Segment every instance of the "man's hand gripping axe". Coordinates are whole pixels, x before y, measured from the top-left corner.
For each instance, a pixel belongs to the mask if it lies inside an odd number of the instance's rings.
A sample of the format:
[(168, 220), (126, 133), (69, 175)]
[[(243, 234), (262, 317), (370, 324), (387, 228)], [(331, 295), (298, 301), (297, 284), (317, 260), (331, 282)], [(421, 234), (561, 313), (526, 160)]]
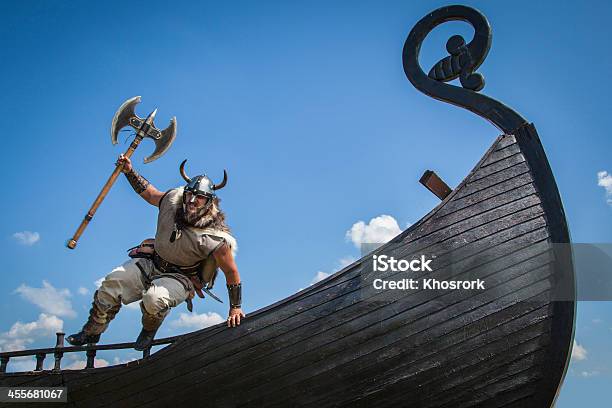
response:
[[(142, 100), (139, 95), (128, 100), (122, 104), (113, 117), (111, 128), (111, 140), (113, 144), (118, 144), (117, 140), (118, 132), (123, 128), (128, 125), (136, 130), (136, 137), (124, 154), (129, 159), (144, 137), (150, 137), (155, 142), (156, 148), (152, 155), (145, 158), (144, 163), (148, 163), (154, 161), (162, 155), (168, 150), (175, 138), (176, 134), (176, 117), (172, 118), (168, 127), (161, 131), (155, 127), (154, 120), (157, 110), (156, 109), (148, 115), (146, 119), (139, 118), (134, 112), (135, 106)], [(122, 166), (117, 166), (103, 187), (72, 238), (66, 244), (69, 249), (75, 249), (78, 240), (93, 217), (98, 208), (108, 193), (122, 170)]]

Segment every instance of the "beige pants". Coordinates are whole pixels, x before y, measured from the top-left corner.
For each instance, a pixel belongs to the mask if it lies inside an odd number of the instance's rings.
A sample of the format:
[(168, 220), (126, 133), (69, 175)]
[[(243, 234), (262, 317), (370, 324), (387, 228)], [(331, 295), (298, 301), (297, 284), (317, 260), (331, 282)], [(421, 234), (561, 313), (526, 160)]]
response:
[[(142, 299), (141, 307), (149, 314), (154, 316), (162, 321), (171, 309), (187, 299), (189, 293), (181, 282), (173, 278), (161, 277), (161, 273), (155, 268), (151, 260), (141, 258), (139, 259), (131, 259), (113, 270), (104, 280), (98, 290), (97, 298), (102, 307), (107, 310), (118, 306), (122, 303), (126, 305)], [(138, 267), (137, 263), (141, 266), (142, 270)]]

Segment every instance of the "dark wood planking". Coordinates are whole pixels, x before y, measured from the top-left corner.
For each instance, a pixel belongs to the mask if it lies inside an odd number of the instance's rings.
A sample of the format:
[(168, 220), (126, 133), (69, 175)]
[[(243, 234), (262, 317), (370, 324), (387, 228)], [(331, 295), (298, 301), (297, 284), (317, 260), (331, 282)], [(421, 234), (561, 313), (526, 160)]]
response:
[(516, 143), (516, 137), (513, 135), (501, 135), (499, 139), (496, 143), (494, 151), (498, 151), (503, 149), (511, 145)]
[[(388, 337), (389, 344), (385, 346), (392, 349), (383, 350), (379, 352), (376, 356), (372, 355), (367, 356), (375, 359), (380, 363), (378, 360), (380, 360), (382, 355), (385, 355), (392, 350), (396, 351), (395, 348), (396, 346), (393, 341), (400, 333), (393, 333), (394, 335)], [(425, 332), (425, 329), (421, 328), (418, 332), (412, 328), (417, 326), (411, 325), (404, 323), (406, 326), (404, 335), (412, 332), (416, 332), (410, 335), (413, 336), (417, 336)], [(449, 333), (453, 331), (449, 326), (439, 326), (435, 327), (430, 327), (433, 333), (438, 333), (445, 330)], [(362, 370), (369, 364), (367, 360), (363, 360), (359, 362), (360, 365), (359, 369)], [(341, 351), (342, 344), (337, 344), (329, 351)], [(360, 341), (358, 339), (350, 343), (351, 347), (355, 347), (359, 345), (356, 341)], [(262, 378), (269, 381), (274, 379), (272, 378), (268, 378), (264, 375), (262, 375)], [(432, 323), (420, 321), (421, 325), (425, 324), (426, 325)], [(274, 374), (277, 374), (279, 369), (277, 366), (274, 371)], [(283, 372), (288, 372), (284, 368), (286, 367), (281, 367)], [(325, 384), (329, 383), (327, 379), (324, 383)], [(385, 341), (379, 338), (378, 341)], [(412, 345), (412, 340), (408, 344)], [(316, 378), (313, 382), (317, 383)], [(354, 365), (355, 362), (349, 362)], [(369, 327), (368, 330), (373, 331)], [(329, 374), (333, 376), (333, 372)], [(379, 334), (380, 337), (384, 334)], [(293, 370), (288, 370), (289, 373)], [(347, 373), (347, 370), (342, 371)]]
[[(548, 323), (544, 321), (547, 305), (525, 314), (520, 314), (515, 318), (509, 315), (514, 311), (524, 312), (520, 303), (506, 310), (500, 317), (506, 320), (500, 323), (496, 321), (497, 316), (493, 315), (471, 323), (467, 326), (472, 337), (457, 342), (456, 339), (439, 339), (423, 347), (425, 354), (421, 354), (421, 347), (410, 352), (400, 365), (387, 372), (374, 373), (371, 378), (358, 380), (365, 395), (390, 391), (408, 387), (420, 387), (419, 398), (430, 398), (430, 394), (436, 394), (440, 391), (454, 390), (465, 387), (466, 382), (473, 378), (479, 378), (495, 366), (490, 361), (486, 364), (480, 364), (487, 359), (496, 359), (500, 361), (510, 361), (517, 356), (504, 352), (537, 336), (542, 336)], [(470, 359), (470, 353), (479, 350), (488, 354), (478, 359)], [(493, 328), (482, 328), (486, 323), (492, 324)], [(452, 363), (453, 370), (449, 373), (447, 365)], [(452, 336), (461, 336), (460, 329)], [(475, 333), (478, 328), (483, 333)], [(440, 347), (440, 352), (436, 352), (436, 347)], [(443, 356), (437, 355), (444, 352)], [(478, 369), (471, 367), (476, 365)]]
[[(451, 382), (446, 379), (440, 379), (445, 373), (446, 368), (444, 358), (453, 361), (453, 367), (458, 372), (466, 367), (486, 358), (491, 358), (501, 351), (498, 343), (502, 342), (501, 348), (506, 350), (511, 347), (507, 339), (500, 334), (511, 334), (522, 332), (511, 339), (518, 344), (535, 336), (540, 336), (543, 326), (531, 331), (519, 325), (517, 321), (527, 325), (531, 316), (521, 316), (505, 324), (499, 324), (492, 315), (473, 322), (465, 327), (482, 329), (481, 324), (487, 322), (497, 326), (481, 335), (477, 334), (466, 340), (462, 335), (461, 330), (456, 330), (448, 334), (446, 338), (437, 337), (435, 341), (429, 342), (425, 341), (427, 334), (423, 332), (409, 337), (410, 347), (402, 354), (389, 354), (386, 349), (378, 359), (384, 358), (387, 364), (381, 364), (377, 360), (377, 366), (373, 366), (368, 370), (357, 369), (343, 378), (345, 386), (340, 388), (326, 380), (327, 390), (322, 390), (304, 403), (324, 404), (324, 400), (336, 391), (344, 393), (346, 398), (352, 398), (357, 390), (370, 393), (399, 384), (403, 388), (408, 384), (411, 388), (415, 387), (419, 389), (419, 398), (426, 396), (429, 391), (435, 392), (441, 388), (431, 384), (437, 381), (447, 385)], [(390, 359), (401, 357), (403, 369), (398, 377), (400, 371), (390, 372), (384, 371), (394, 362)], [(440, 353), (445, 353), (442, 359), (435, 351), (438, 347)], [(463, 382), (464, 378), (454, 377), (459, 383)], [(474, 353), (475, 358), (469, 357), (466, 352)], [(420, 342), (414, 340), (421, 338)], [(541, 322), (536, 324), (547, 324)], [(495, 338), (495, 342), (490, 341)], [(369, 388), (366, 383), (370, 383)], [(403, 377), (404, 381), (400, 383)]]
[(483, 168), (479, 168), (478, 174), (474, 174), (470, 180), (474, 182), (479, 180), (490, 175), (493, 175), (506, 168), (512, 166), (525, 162), (525, 158), (521, 153), (517, 153), (517, 154), (510, 156), (505, 159), (495, 163)]
[[(551, 286), (545, 279), (535, 283), (528, 277), (522, 276), (501, 288), (498, 300), (494, 298), (478, 297), (478, 301), (482, 301), (484, 305), (473, 308), (476, 302), (470, 299), (457, 303), (409, 324), (411, 318), (410, 313), (404, 313), (398, 317), (358, 332), (347, 333), (345, 337), (337, 339), (334, 344), (326, 346), (325, 353), (307, 353), (307, 357), (300, 357), (307, 365), (300, 368), (287, 364), (282, 367), (291, 369), (285, 371), (282, 378), (278, 376), (279, 369), (274, 370), (274, 377), (263, 379), (271, 381), (254, 388), (255, 394), (269, 400), (273, 396), (284, 400), (292, 396), (296, 398), (312, 389), (334, 385), (332, 371), (342, 367), (341, 373), (350, 372), (358, 359), (377, 358), (377, 353), (386, 347), (393, 345), (403, 351), (414, 346), (411, 342), (400, 342), (412, 333), (420, 333), (429, 330), (434, 332), (433, 337), (447, 334), (463, 326), (468, 322), (496, 313), (500, 305), (510, 306), (518, 299), (529, 298), (545, 291)], [(353, 344), (358, 345), (357, 350), (350, 353), (345, 352), (347, 348), (351, 349)], [(446, 320), (450, 314), (454, 317)], [(545, 270), (543, 276), (548, 276)]]
[[(446, 404), (453, 404), (458, 405), (462, 402), (471, 401), (478, 388), (490, 382), (492, 378), (496, 378), (529, 368), (534, 366), (534, 357), (542, 361), (543, 354), (541, 339), (544, 335), (533, 337), (526, 337), (524, 332), (517, 335), (518, 341), (509, 352), (479, 356), (478, 362), (455, 371), (446, 376), (437, 377), (435, 382), (425, 383), (419, 383), (415, 381), (396, 384), (388, 390), (380, 390), (368, 395), (364, 398), (350, 402), (347, 406), (408, 406), (403, 404), (417, 404), (421, 407), (434, 407)], [(469, 355), (457, 360), (457, 364), (469, 364)], [(418, 393), (400, 396), (405, 389), (419, 390)], [(440, 387), (437, 385), (447, 385), (453, 383), (453, 387)], [(453, 382), (459, 377), (462, 381)], [(511, 342), (516, 341), (513, 336)], [(470, 377), (461, 377), (465, 375)]]
[(507, 158), (517, 153), (521, 152), (519, 144), (511, 144), (511, 145), (498, 150), (496, 145), (496, 148), (486, 159), (482, 164), (481, 167), (486, 167), (499, 161)]
[[(263, 362), (258, 362), (263, 358), (268, 359), (267, 355), (260, 356), (254, 360), (250, 360), (254, 356), (245, 355), (242, 360), (248, 360), (249, 365), (239, 366), (236, 368), (244, 372), (248, 372), (250, 378), (260, 371), (253, 367), (249, 367), (250, 364), (263, 365)], [(304, 331), (309, 334), (307, 338), (303, 338), (304, 333), (295, 334), (291, 333), (292, 337), (301, 341), (303, 341), (317, 334), (317, 331), (312, 332), (316, 327), (317, 322), (316, 321), (304, 327)], [(341, 322), (345, 319), (349, 318), (351, 314), (350, 311), (347, 313), (339, 313), (338, 318)], [(274, 345), (278, 347), (273, 350), (278, 351), (287, 344), (281, 342), (275, 341)], [(539, 258), (534, 258), (534, 265), (539, 265), (547, 260), (540, 256), (541, 261), (535, 261)], [(420, 300), (416, 295), (413, 300), (416, 305), (422, 304), (423, 300)], [(235, 363), (230, 361), (228, 366), (223, 369), (233, 371), (231, 366)], [(290, 342), (290, 346), (296, 345), (299, 341)], [(320, 326), (326, 323), (325, 321), (321, 321), (319, 325)], [(334, 325), (330, 323), (329, 328), (333, 329)], [(287, 336), (283, 336), (282, 339), (284, 341)], [(222, 374), (226, 374), (225, 370)]]

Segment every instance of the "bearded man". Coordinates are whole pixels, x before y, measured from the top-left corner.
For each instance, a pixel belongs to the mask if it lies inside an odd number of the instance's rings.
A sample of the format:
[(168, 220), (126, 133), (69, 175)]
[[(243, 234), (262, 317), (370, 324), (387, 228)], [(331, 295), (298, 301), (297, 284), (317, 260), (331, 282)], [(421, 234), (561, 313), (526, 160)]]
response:
[(76, 346), (97, 342), (121, 307), (139, 300), (142, 313), (142, 329), (135, 343), (135, 350), (144, 350), (150, 347), (158, 329), (172, 308), (185, 301), (191, 312), (191, 301), (196, 291), (200, 297), (204, 297), (202, 290), (210, 294), (219, 267), (225, 274), (230, 306), (227, 327), (236, 327), (245, 316), (241, 308), (241, 281), (234, 259), (236, 242), (225, 222), (225, 215), (220, 209), (216, 191), (224, 187), (227, 182), (226, 171), (222, 183), (214, 184), (205, 174), (190, 178), (185, 174), (184, 167), (186, 160), (181, 163), (180, 172), (187, 184), (164, 193), (157, 189), (134, 169), (129, 158), (121, 155), (116, 163), (122, 170), (133, 189), (147, 202), (159, 208), (155, 240), (146, 240), (130, 252), (131, 260), (118, 267), (106, 276), (100, 287), (95, 293), (89, 317), (80, 332), (69, 336), (66, 341)]

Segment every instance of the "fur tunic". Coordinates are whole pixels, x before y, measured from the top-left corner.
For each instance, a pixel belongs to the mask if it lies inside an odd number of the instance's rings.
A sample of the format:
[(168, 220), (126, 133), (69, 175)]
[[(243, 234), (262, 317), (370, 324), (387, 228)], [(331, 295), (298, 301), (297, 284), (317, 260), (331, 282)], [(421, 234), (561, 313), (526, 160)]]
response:
[(160, 202), (155, 243), (155, 250), (164, 260), (180, 266), (190, 266), (202, 262), (202, 278), (209, 288), (213, 285), (217, 272), (217, 266), (214, 257), (210, 255), (221, 245), (225, 242), (229, 245), (234, 256), (237, 250), (237, 245), (236, 241), (225, 224), (223, 214), (214, 202), (208, 214), (203, 219), (205, 228), (201, 228), (183, 225), (181, 229), (181, 237), (170, 243), (170, 238), (175, 228), (177, 212), (182, 211), (183, 186), (167, 192)]

